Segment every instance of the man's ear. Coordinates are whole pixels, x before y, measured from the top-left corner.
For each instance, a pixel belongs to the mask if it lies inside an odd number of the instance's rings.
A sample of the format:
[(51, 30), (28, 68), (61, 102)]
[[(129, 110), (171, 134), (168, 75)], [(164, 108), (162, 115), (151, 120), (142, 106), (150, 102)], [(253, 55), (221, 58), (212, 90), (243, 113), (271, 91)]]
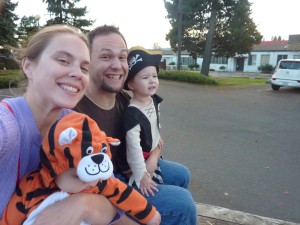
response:
[(23, 60), (22, 58), (22, 68), (27, 78), (30, 79), (32, 78), (31, 68), (32, 64), (32, 60), (31, 62), (26, 56)]

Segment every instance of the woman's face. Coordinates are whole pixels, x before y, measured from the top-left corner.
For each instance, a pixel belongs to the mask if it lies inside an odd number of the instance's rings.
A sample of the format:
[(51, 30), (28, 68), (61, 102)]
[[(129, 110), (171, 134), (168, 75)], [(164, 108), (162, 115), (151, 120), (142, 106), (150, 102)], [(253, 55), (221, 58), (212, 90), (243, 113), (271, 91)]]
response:
[(23, 69), (27, 76), (29, 81), (26, 95), (32, 97), (40, 103), (42, 103), (45, 107), (60, 108), (74, 108), (84, 94), (86, 90), (89, 80), (89, 75), (90, 57), (89, 50), (85, 43), (78, 37), (72, 34), (64, 33), (56, 35), (49, 43), (40, 56), (38, 60), (34, 62), (27, 59), (23, 62)]

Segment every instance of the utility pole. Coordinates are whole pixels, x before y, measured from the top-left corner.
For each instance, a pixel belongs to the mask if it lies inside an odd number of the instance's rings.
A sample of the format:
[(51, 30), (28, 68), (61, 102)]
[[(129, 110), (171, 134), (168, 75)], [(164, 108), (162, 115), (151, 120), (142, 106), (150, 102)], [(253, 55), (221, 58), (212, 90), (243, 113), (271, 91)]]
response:
[(181, 66), (181, 55), (182, 39), (182, 22), (183, 6), (183, 0), (179, 0), (178, 7), (178, 53), (177, 66), (177, 70), (180, 70)]

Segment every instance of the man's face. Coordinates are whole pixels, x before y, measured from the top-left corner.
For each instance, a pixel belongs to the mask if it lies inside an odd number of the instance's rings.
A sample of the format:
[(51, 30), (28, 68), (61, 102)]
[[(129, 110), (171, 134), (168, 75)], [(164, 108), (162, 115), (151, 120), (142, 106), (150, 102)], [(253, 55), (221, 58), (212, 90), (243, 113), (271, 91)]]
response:
[(102, 36), (97, 36), (94, 40), (92, 46), (91, 57), (90, 78), (91, 78), (90, 82), (100, 90), (112, 93), (116, 93), (121, 91), (128, 74), (128, 68), (127, 57), (128, 53), (126, 45), (123, 39), (117, 34), (113, 33), (108, 35)]

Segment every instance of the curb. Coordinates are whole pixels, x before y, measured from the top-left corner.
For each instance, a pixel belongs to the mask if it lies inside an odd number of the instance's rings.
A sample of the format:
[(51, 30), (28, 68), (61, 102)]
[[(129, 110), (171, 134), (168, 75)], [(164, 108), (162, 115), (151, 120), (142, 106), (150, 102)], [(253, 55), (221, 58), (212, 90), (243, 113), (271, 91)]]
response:
[(231, 210), (227, 208), (224, 208), (216, 206), (199, 203), (196, 202), (197, 214), (199, 216), (210, 218), (222, 221), (230, 222), (235, 224), (244, 225), (295, 225), (299, 225), (299, 223), (295, 223), (276, 219), (265, 217), (260, 216), (243, 212), (239, 211)]

